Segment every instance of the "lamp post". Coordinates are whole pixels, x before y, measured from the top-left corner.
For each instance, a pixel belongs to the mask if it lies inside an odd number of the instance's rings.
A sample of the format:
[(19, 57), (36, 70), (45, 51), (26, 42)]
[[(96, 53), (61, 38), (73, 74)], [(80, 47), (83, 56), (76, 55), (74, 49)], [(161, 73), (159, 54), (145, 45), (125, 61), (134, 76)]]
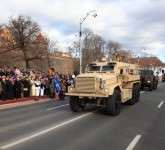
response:
[(93, 13), (93, 17), (96, 17), (97, 16), (96, 11), (97, 10), (91, 10), (93, 11), (89, 11), (84, 18), (80, 19), (80, 24), (79, 37), (79, 44), (80, 58), (80, 75), (82, 72), (82, 48), (81, 44), (82, 30), (82, 25), (83, 23), (90, 14)]

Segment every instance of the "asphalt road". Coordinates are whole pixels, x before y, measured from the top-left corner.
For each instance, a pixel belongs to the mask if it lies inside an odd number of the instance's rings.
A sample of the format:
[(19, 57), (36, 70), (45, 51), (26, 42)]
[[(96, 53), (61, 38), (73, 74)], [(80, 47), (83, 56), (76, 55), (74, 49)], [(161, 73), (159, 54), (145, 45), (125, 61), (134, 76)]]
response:
[(62, 101), (52, 101), (24, 106), (20, 106), (15, 108), (0, 110), (0, 149), (19, 150), (133, 150), (131, 149), (140, 150), (165, 150), (165, 103), (164, 105), (165, 97), (165, 84), (161, 84), (157, 90), (151, 92), (147, 91), (141, 92), (141, 97), (140, 102), (132, 106), (126, 105), (122, 106), (121, 114), (116, 117), (108, 116), (101, 111), (94, 108), (88, 108), (84, 113), (75, 113), (71, 111), (68, 104), (68, 100)]

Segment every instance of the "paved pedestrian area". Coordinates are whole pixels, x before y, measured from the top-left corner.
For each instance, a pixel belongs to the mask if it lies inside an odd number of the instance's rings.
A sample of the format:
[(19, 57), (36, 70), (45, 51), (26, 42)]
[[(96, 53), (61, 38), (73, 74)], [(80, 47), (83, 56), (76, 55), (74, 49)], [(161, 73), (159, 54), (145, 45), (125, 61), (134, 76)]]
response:
[(0, 110), (4, 109), (11, 108), (19, 106), (30, 105), (30, 104), (41, 103), (49, 101), (53, 101), (53, 99), (47, 98), (42, 98), (38, 100), (34, 100), (34, 98), (32, 99), (33, 98), (29, 99), (26, 101), (24, 101), (12, 103), (0, 104)]

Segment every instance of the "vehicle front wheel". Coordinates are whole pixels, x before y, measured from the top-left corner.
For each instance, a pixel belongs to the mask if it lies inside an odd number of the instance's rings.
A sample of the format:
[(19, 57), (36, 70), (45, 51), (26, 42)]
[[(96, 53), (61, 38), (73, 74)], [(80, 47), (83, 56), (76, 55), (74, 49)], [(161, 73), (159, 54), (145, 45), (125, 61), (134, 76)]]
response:
[(106, 111), (108, 115), (116, 116), (116, 115), (120, 114), (121, 106), (121, 95), (119, 90), (114, 90), (114, 91), (113, 95), (108, 98), (106, 106)]
[(158, 83), (159, 82), (155, 82), (154, 87), (154, 89), (157, 89)]
[(75, 96), (71, 96), (70, 98), (70, 102), (69, 100), (71, 110), (75, 112), (81, 112), (83, 110), (83, 106), (81, 106), (80, 102), (79, 97)]

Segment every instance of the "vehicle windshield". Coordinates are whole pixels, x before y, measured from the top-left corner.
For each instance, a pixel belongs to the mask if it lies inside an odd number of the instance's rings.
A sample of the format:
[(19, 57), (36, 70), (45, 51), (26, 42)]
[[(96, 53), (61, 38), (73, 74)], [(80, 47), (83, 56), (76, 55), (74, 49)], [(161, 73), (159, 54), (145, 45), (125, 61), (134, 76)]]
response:
[(91, 65), (88, 67), (88, 71), (100, 71), (101, 66)]
[(88, 68), (88, 71), (110, 71), (114, 70), (114, 65), (98, 66), (94, 65), (90, 65)]
[(153, 74), (152, 70), (141, 70), (141, 75), (146, 76), (152, 75)]
[(113, 65), (109, 65), (107, 66), (102, 66), (102, 71), (110, 71), (114, 70), (114, 66)]

